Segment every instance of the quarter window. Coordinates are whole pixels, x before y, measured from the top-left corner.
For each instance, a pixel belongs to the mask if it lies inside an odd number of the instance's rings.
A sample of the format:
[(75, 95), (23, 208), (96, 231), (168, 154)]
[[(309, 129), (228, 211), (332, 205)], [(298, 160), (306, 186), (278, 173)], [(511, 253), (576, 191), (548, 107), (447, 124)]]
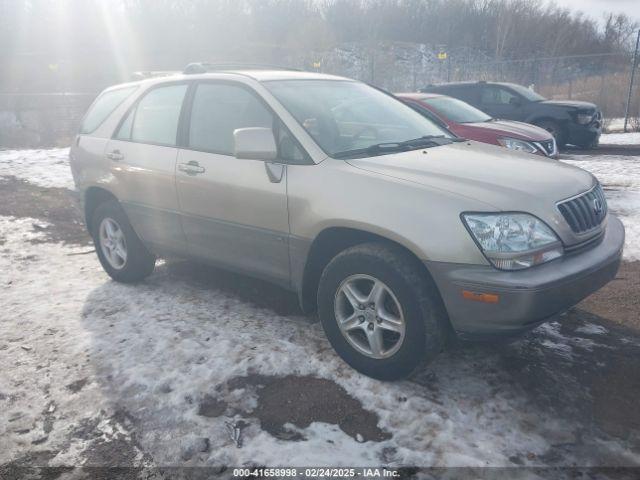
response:
[(234, 148), (233, 131), (240, 128), (257, 127), (273, 128), (274, 118), (271, 112), (251, 93), (244, 88), (226, 84), (199, 84), (195, 93), (191, 114), (189, 133), (189, 147), (193, 149), (228, 155), (232, 155)]
[(137, 142), (170, 146), (175, 146), (177, 142), (177, 131), (182, 105), (187, 88), (186, 84), (171, 85), (155, 88), (146, 94), (140, 101), (134, 111), (130, 112), (115, 136), (119, 139)]
[(137, 87), (133, 86), (109, 91), (105, 92), (99, 96), (85, 116), (80, 129), (80, 134), (89, 134), (94, 132), (119, 105), (135, 91)]

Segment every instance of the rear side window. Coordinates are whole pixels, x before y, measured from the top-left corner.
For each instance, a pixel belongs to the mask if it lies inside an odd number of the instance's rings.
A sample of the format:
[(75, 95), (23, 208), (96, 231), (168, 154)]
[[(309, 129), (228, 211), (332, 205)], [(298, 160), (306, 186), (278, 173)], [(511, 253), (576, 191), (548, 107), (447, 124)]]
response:
[(170, 85), (154, 88), (144, 95), (135, 108), (130, 111), (120, 126), (115, 136), (116, 139), (125, 140), (141, 143), (145, 143), (169, 146), (175, 146), (177, 142), (177, 131), (183, 102), (187, 89), (187, 84)]
[(85, 116), (80, 129), (80, 134), (89, 134), (94, 132), (118, 106), (132, 94), (137, 89), (136, 85), (131, 87), (121, 88), (105, 92), (99, 96)]
[(244, 88), (227, 84), (205, 84), (199, 84), (194, 96), (190, 118), (189, 137), (188, 147), (194, 149), (228, 155), (233, 155), (234, 145), (233, 133), (236, 128), (259, 127), (272, 128), (274, 123), (274, 117), (258, 98)]

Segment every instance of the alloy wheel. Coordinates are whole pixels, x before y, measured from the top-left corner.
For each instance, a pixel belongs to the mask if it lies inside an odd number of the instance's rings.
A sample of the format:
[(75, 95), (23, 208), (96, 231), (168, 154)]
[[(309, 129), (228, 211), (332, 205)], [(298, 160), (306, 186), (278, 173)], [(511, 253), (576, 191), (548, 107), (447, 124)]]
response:
[(334, 310), (337, 323), (341, 333), (350, 345), (363, 355), (376, 359), (383, 359), (388, 358), (395, 354), (401, 346), (405, 336), (405, 321), (402, 307), (396, 296), (388, 286), (378, 279), (370, 275), (356, 274), (348, 277), (341, 283), (337, 291), (334, 302)]
[(121, 269), (125, 266), (127, 259), (127, 248), (123, 230), (115, 220), (107, 217), (102, 220), (99, 229), (99, 243), (103, 254), (110, 266), (117, 270)]

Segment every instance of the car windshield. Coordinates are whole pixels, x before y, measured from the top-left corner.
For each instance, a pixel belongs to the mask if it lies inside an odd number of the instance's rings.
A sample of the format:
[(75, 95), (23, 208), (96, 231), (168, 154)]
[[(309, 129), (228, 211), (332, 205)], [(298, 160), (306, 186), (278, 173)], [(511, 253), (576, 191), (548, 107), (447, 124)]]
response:
[(420, 101), (430, 106), (436, 113), (449, 120), (459, 123), (467, 123), (486, 122), (492, 119), (489, 115), (463, 101), (451, 97), (441, 96), (442, 97), (424, 98)]
[(363, 83), (344, 80), (280, 80), (263, 82), (267, 88), (295, 118), (329, 156), (340, 158), (347, 158), (365, 155), (381, 155), (398, 151), (439, 145), (453, 141), (453, 136), (397, 99)]
[(525, 98), (530, 101), (535, 102), (546, 100), (546, 98), (537, 93), (531, 89), (520, 85), (514, 84), (509, 84), (510, 88)]

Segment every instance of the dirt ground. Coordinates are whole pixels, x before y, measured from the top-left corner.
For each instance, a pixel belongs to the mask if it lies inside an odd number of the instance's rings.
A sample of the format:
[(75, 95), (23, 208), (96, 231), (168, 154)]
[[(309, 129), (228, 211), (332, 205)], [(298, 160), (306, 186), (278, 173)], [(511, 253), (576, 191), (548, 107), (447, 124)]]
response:
[[(524, 435), (549, 435), (548, 445), (539, 451), (518, 450), (509, 456), (511, 466), (639, 466), (618, 450), (640, 452), (640, 411), (636, 405), (640, 388), (640, 262), (624, 262), (615, 280), (573, 309), (555, 327), (532, 332), (514, 344), (463, 344), (442, 355), (435, 364), (409, 381), (406, 394), (395, 394), (398, 408), (413, 403), (412, 395), (428, 400), (444, 425), (458, 409), (473, 410), (494, 396), (525, 397), (528, 406), (568, 424), (567, 428), (553, 430), (532, 418), (518, 420), (517, 427)], [(140, 391), (122, 390), (117, 376), (127, 365), (114, 363), (103, 375), (104, 366), (91, 366), (104, 350), (77, 357), (77, 367), (63, 366), (68, 360), (57, 348), (32, 340), (27, 351), (25, 335), (0, 339), (1, 369), (24, 369), (24, 376), (31, 373), (17, 355), (37, 351), (39, 368), (71, 368), (62, 392), (69, 398), (81, 397), (86, 391), (98, 389), (114, 396), (113, 410), (102, 410), (67, 424), (63, 441), (52, 441), (52, 435), (62, 427), (56, 400), (49, 400), (33, 422), (20, 415), (9, 417), (4, 443), (10, 453), (0, 457), (0, 478), (16, 478), (35, 466), (51, 467), (36, 473), (34, 478), (66, 478), (68, 467), (52, 467), (55, 458), (83, 445), (78, 457), (84, 467), (162, 465), (161, 440), (150, 441), (152, 427), (171, 437), (173, 423), (155, 423), (158, 417), (168, 416), (169, 409), (148, 417), (152, 402), (141, 408), (128, 404), (127, 395), (139, 395)], [(387, 422), (381, 427), (381, 419), (391, 415), (386, 410), (364, 405), (357, 395), (330, 379), (294, 373), (278, 377), (251, 372), (216, 384), (200, 397), (188, 395), (183, 399), (200, 421), (225, 419), (231, 444), (241, 450), (245, 438), (266, 433), (281, 443), (297, 442), (303, 450), (308, 439), (306, 429), (316, 422), (333, 425), (357, 444), (382, 445), (375, 451), (377, 462), (394, 464), (404, 449), (393, 443), (401, 431), (411, 429), (410, 424)], [(41, 235), (29, 241), (38, 244), (60, 243), (84, 249), (80, 253), (92, 254), (92, 247), (83, 225), (82, 216), (68, 189), (40, 187), (18, 179), (5, 176), (0, 182), (0, 216), (36, 219), (31, 228)], [(219, 294), (285, 318), (301, 316), (295, 296), (264, 282), (183, 261), (169, 261), (159, 266), (149, 288), (168, 288), (181, 281), (210, 294)], [(100, 335), (107, 352), (120, 352), (117, 343), (127, 340), (128, 350), (143, 349), (142, 339), (153, 334), (140, 324), (140, 338), (131, 339), (125, 330), (118, 336), (121, 324), (111, 320), (121, 313), (100, 303), (98, 292), (95, 306), (86, 306), (83, 315), (98, 315), (110, 324), (110, 336)], [(177, 464), (210, 465), (216, 458), (216, 437), (203, 434), (181, 448)], [(10, 408), (18, 407), (27, 384), (14, 378), (11, 384), (0, 384), (0, 405)], [(327, 342), (314, 336), (308, 347), (310, 359), (331, 355)], [(155, 384), (152, 397), (173, 395), (176, 388), (169, 383)], [(466, 388), (481, 378), (489, 388), (476, 397)], [(114, 472), (88, 470), (88, 476), (67, 478), (114, 478)], [(107, 441), (101, 432), (120, 429), (131, 433), (127, 436), (113, 436)], [(622, 476), (607, 470), (602, 478), (633, 478), (634, 471), (624, 471)], [(118, 478), (145, 478), (140, 471), (128, 469)], [(3, 235), (0, 231), (0, 250), (9, 256)], [(419, 471), (405, 470), (403, 477), (419, 476)], [(62, 342), (59, 332), (45, 333)], [(50, 393), (45, 387), (41, 398), (48, 399)], [(143, 365), (148, 359), (141, 355), (137, 360)], [(163, 371), (174, 367), (153, 365)], [(494, 421), (500, 421), (501, 412), (496, 411)], [(614, 450), (602, 445), (619, 445)], [(111, 355), (107, 362), (119, 361)]]

